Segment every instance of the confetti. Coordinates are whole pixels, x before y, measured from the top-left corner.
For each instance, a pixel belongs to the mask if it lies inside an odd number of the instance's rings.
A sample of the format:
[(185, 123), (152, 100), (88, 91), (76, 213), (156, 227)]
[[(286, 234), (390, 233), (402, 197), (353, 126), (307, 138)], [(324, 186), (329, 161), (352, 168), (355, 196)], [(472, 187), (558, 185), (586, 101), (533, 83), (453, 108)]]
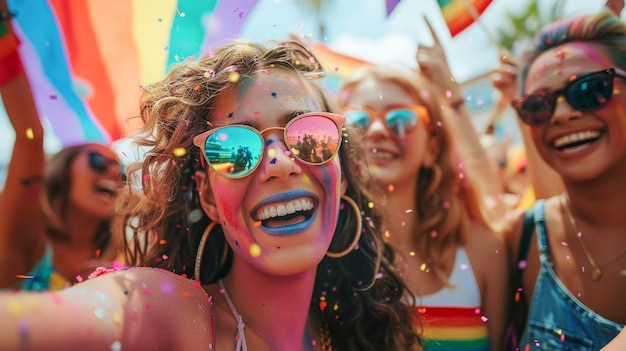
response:
[(182, 156), (186, 155), (187, 151), (185, 148), (181, 147), (177, 148), (176, 147), (173, 151), (174, 156), (178, 157), (182, 157)]
[(240, 74), (237, 72), (232, 72), (229, 74), (229, 78), (228, 78), (231, 83), (234, 83), (238, 81), (240, 77)]
[(250, 247), (249, 251), (251, 256), (254, 257), (259, 257), (261, 254), (261, 248), (258, 244), (254, 243), (250, 245)]

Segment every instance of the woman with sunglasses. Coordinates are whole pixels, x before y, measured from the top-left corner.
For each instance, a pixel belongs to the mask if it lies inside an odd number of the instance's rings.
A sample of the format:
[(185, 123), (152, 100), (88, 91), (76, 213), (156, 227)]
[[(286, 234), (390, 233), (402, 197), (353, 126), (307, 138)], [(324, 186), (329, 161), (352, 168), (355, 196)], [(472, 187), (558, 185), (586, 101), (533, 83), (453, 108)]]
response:
[(414, 328), (423, 336), (425, 350), (494, 350), (499, 348), (505, 318), (505, 294), (507, 286), (506, 256), (504, 242), (494, 234), (485, 218), (478, 193), (459, 167), (459, 161), (446, 123), (441, 115), (451, 108), (424, 75), (411, 70), (387, 66), (372, 66), (362, 70), (346, 81), (339, 92), (339, 103), (348, 123), (358, 126), (361, 130), (372, 176), (386, 195), (384, 206), (389, 212), (390, 220), (387, 224), (386, 240), (400, 252), (396, 264), (402, 268), (410, 288), (416, 295), (415, 299), (408, 298), (419, 318)]
[[(363, 173), (358, 141), (345, 126), (345, 117), (332, 113), (315, 79), (325, 73), (315, 58), (301, 43), (291, 40), (266, 48), (251, 42), (241, 40), (217, 49), (196, 61), (186, 61), (174, 67), (163, 80), (144, 88), (140, 109), (145, 126), (135, 140), (149, 149), (142, 164), (129, 166), (129, 192), (134, 181), (141, 180), (143, 198), (128, 211), (126, 225), (137, 232), (129, 241), (129, 260), (131, 264), (157, 266), (196, 279), (200, 284), (153, 268), (133, 268), (102, 275), (59, 293), (61, 302), (19, 316), (27, 319), (29, 337), (20, 339), (19, 323), (11, 324), (13, 334), (3, 329), (4, 338), (18, 344), (27, 338), (29, 348), (33, 346), (33, 326), (53, 313), (62, 315), (53, 323), (89, 331), (89, 336), (52, 336), (47, 345), (64, 346), (84, 338), (105, 348), (147, 349), (156, 345), (173, 350), (412, 350), (420, 345), (418, 337), (411, 328), (411, 310), (401, 301), (407, 289), (392, 267), (393, 251), (382, 241), (381, 217), (368, 199), (371, 195), (367, 175)], [(51, 296), (15, 296), (23, 307), (29, 299), (50, 299)], [(0, 317), (4, 321), (10, 312), (0, 307)], [(6, 306), (8, 296), (0, 296), (0, 306)], [(151, 239), (145, 243), (142, 233), (151, 233)], [(102, 323), (92, 324), (95, 315)]]
[(512, 264), (523, 273), (519, 291), (525, 293), (521, 300), (529, 305), (519, 349), (574, 350), (598, 350), (618, 334), (626, 322), (626, 304), (622, 303), (626, 282), (624, 271), (626, 260), (625, 211), (626, 205), (626, 96), (623, 92), (626, 81), (626, 25), (610, 12), (577, 17), (553, 23), (542, 30), (536, 37), (534, 46), (526, 52), (520, 76), (522, 96), (512, 101), (521, 121), (530, 126), (531, 140), (543, 160), (561, 176), (565, 190), (562, 194), (537, 202), (529, 213), (527, 230), (521, 230), (524, 216), (518, 216), (507, 238), (510, 252), (518, 254)]
[[(11, 51), (5, 46), (3, 52), (10, 52), (0, 64), (0, 90), (6, 111), (15, 131), (15, 142), (0, 203), (0, 264), (4, 267), (0, 271), (0, 289), (44, 290), (64, 288), (81, 277), (86, 278), (93, 269), (114, 258), (113, 245), (109, 245), (111, 237), (109, 228), (120, 183), (119, 166), (116, 155), (111, 149), (99, 144), (85, 144), (66, 148), (55, 155), (46, 163), (44, 154), (43, 131), (27, 78), (22, 68), (16, 44)], [(4, 46), (12, 40), (17, 43), (8, 21), (2, 21), (0, 30), (4, 35), (0, 41)], [(6, 3), (2, 1), (0, 8), (6, 11)]]

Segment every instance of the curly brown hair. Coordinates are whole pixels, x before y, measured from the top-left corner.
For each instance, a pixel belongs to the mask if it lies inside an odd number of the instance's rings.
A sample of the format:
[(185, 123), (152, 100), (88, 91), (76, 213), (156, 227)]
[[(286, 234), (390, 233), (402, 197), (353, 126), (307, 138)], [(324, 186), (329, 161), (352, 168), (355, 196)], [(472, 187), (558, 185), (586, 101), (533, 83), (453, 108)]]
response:
[[(161, 267), (187, 276), (193, 276), (196, 252), (201, 235), (211, 220), (201, 211), (194, 176), (196, 171), (202, 169), (199, 149), (193, 146), (193, 137), (209, 129), (216, 100), (221, 94), (235, 89), (264, 70), (277, 68), (303, 75), (324, 103), (326, 112), (332, 111), (323, 90), (313, 79), (324, 76), (324, 70), (306, 46), (298, 40), (292, 39), (276, 43), (269, 48), (252, 42), (239, 40), (224, 46), (197, 60), (184, 62), (173, 67), (163, 80), (145, 87), (140, 106), (141, 116), (145, 124), (134, 139), (137, 144), (147, 149), (144, 162), (128, 165), (128, 194), (137, 192), (136, 185), (141, 184), (142, 196), (130, 196), (122, 229), (133, 231), (126, 249), (128, 261), (133, 264)], [(382, 240), (382, 219), (375, 207), (369, 205), (373, 187), (367, 173), (361, 171), (365, 163), (359, 151), (359, 141), (350, 130), (345, 130), (343, 145), (339, 153), (343, 174), (349, 182), (347, 193), (361, 208), (362, 232), (357, 248), (338, 260), (326, 256), (318, 266), (310, 310), (327, 326), (334, 348), (342, 350), (410, 350), (420, 344), (419, 338), (411, 328), (411, 310), (401, 301), (407, 287), (391, 265), (394, 251)], [(229, 273), (233, 253), (225, 239), (220, 225), (209, 235), (203, 254), (200, 279), (203, 284), (214, 283)], [(341, 210), (330, 251), (342, 251), (353, 239), (357, 228), (352, 208), (344, 205), (346, 211)], [(230, 77), (235, 70), (240, 78), (234, 82)], [(322, 309), (321, 296), (331, 307)]]

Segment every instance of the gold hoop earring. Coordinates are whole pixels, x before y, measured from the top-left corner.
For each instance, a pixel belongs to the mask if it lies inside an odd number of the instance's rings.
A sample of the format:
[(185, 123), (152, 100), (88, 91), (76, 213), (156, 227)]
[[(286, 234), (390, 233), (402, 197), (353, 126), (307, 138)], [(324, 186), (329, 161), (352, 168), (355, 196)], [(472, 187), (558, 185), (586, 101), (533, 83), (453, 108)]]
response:
[(359, 241), (361, 236), (362, 226), (362, 218), (360, 210), (354, 200), (347, 196), (343, 195), (342, 194), (341, 199), (348, 203), (353, 209), (355, 213), (356, 219), (356, 234), (354, 238), (348, 247), (344, 250), (340, 252), (335, 252), (327, 251), (326, 256), (333, 258), (340, 258), (345, 256), (349, 253), (355, 248)]
[(204, 249), (208, 238), (210, 233), (216, 225), (216, 222), (211, 222), (204, 231), (200, 241), (196, 255), (194, 270), (194, 279), (200, 283), (200, 268), (202, 260)]

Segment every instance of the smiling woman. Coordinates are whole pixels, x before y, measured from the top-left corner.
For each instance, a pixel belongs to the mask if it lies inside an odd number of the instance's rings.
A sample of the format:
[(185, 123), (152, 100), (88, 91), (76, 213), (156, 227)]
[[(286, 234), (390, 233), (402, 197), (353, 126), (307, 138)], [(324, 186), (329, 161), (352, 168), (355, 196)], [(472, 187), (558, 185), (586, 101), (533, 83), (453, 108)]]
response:
[[(0, 345), (18, 346), (23, 339), (16, 328), (28, 322), (28, 347), (39, 350), (38, 337), (46, 331), (46, 316), (61, 315), (47, 323), (66, 328), (89, 328), (88, 347), (141, 349), (159, 345), (168, 349), (273, 350), (414, 350), (420, 341), (411, 327), (411, 313), (401, 299), (409, 292), (391, 264), (395, 254), (382, 239), (382, 218), (372, 200), (374, 195), (357, 138), (351, 129), (345, 129), (343, 116), (334, 114), (315, 79), (325, 73), (309, 50), (297, 40), (289, 40), (266, 47), (247, 41), (237, 41), (212, 51), (212, 55), (179, 64), (161, 81), (145, 87), (139, 108), (146, 127), (135, 136), (135, 141), (148, 149), (143, 163), (129, 165), (128, 200), (123, 228), (132, 230), (126, 257), (131, 264), (161, 267), (199, 280), (205, 293), (193, 281), (147, 268), (136, 268), (107, 274), (60, 293), (60, 304), (42, 304), (51, 295), (0, 296), (0, 306), (20, 306), (19, 318), (15, 318), (14, 309), (0, 309), (0, 318), (13, 317), (12, 331), (0, 335)], [(80, 339), (53, 337), (40, 347), (70, 347)], [(230, 158), (213, 156), (215, 149), (232, 149)], [(135, 181), (142, 181), (142, 195), (133, 194)], [(37, 311), (30, 308), (29, 300), (43, 302)], [(102, 323), (93, 323), (94, 308)]]
[[(46, 163), (44, 159), (43, 130), (28, 81), (21, 67), (21, 60), (16, 47), (10, 44), (18, 42), (8, 21), (0, 24), (0, 92), (9, 118), (16, 133), (16, 137), (3, 195), (0, 199), (0, 263), (3, 268), (0, 272), (0, 288), (8, 289), (37, 290), (62, 289), (84, 278), (97, 267), (111, 261), (116, 256), (115, 245), (111, 245), (110, 225), (118, 190), (121, 186), (119, 162), (112, 150), (103, 145), (91, 143), (67, 147), (55, 155)], [(6, 9), (6, 1), (0, 1), (0, 10)]]
[(528, 253), (512, 262), (512, 269), (524, 268), (521, 290), (530, 308), (518, 317), (527, 319), (519, 348), (561, 350), (598, 350), (618, 334), (626, 322), (626, 306), (622, 301), (626, 284), (623, 268), (626, 261), (626, 242), (625, 229), (626, 186), (624, 182), (626, 171), (626, 96), (622, 92), (626, 79), (626, 24), (608, 12), (581, 16), (553, 23), (539, 33), (533, 46), (526, 54), (521, 76), (523, 96), (512, 102), (522, 122), (530, 125), (531, 140), (543, 160), (561, 176), (566, 192), (545, 200), (539, 200), (531, 211), (534, 218), (534, 231), (528, 231), (530, 237), (522, 234), (522, 216), (517, 216), (507, 238), (510, 252)]

